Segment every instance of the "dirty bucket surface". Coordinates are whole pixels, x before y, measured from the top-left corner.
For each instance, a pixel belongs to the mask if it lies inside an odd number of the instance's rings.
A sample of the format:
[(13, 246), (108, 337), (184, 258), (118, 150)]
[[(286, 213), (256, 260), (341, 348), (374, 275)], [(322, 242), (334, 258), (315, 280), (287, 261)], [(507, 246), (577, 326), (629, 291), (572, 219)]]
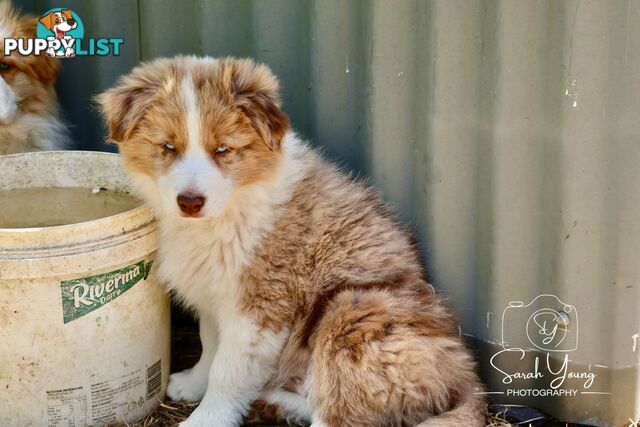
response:
[(155, 261), (157, 249), (157, 226), (151, 209), (133, 196), (119, 156), (111, 153), (68, 151), (27, 153), (0, 157), (0, 342), (12, 345), (0, 345), (0, 427), (41, 426), (127, 425), (146, 416), (156, 408), (165, 395), (170, 365), (170, 306), (168, 294), (155, 278)]

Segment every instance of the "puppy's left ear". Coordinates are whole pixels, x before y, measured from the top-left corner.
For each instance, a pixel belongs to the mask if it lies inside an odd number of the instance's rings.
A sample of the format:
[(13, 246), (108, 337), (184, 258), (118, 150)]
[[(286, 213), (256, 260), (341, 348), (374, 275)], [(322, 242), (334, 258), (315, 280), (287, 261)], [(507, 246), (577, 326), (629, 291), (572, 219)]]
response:
[(151, 99), (151, 92), (148, 85), (132, 76), (125, 76), (119, 80), (116, 86), (93, 98), (104, 118), (107, 125), (109, 137), (108, 142), (117, 144), (126, 141), (131, 135), (144, 115)]
[(134, 132), (152, 104), (162, 86), (174, 80), (173, 69), (170, 59), (160, 58), (148, 63), (144, 63), (133, 69), (130, 74), (120, 77), (115, 86), (92, 98), (105, 119), (109, 132), (109, 142), (116, 143), (126, 142)]
[(220, 61), (223, 72), (223, 81), (228, 84), (236, 105), (242, 110), (269, 149), (275, 151), (279, 149), (283, 138), (290, 125), (288, 117), (280, 108), (281, 104), (279, 93), (279, 84), (277, 79), (266, 65), (256, 64), (248, 59), (225, 58)]

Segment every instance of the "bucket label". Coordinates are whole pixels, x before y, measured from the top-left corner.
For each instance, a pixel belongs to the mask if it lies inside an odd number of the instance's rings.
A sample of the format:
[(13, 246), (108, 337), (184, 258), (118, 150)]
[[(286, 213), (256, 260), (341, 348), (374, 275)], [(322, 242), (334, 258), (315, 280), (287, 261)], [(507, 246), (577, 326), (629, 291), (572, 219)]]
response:
[(68, 388), (46, 391), (47, 403), (47, 411), (48, 427), (54, 427), (77, 426), (86, 425), (88, 420), (88, 401), (84, 388), (81, 386)]
[(131, 288), (138, 282), (147, 278), (152, 265), (153, 261), (146, 262), (141, 261), (127, 267), (99, 275), (65, 281), (61, 282), (63, 317), (65, 324), (83, 316), (103, 306), (118, 297)]
[(92, 384), (90, 388), (91, 396), (92, 421), (91, 425), (116, 425), (118, 419), (118, 415), (130, 418), (132, 413), (139, 412), (139, 408), (142, 408), (144, 404), (145, 378), (142, 368), (112, 379)]

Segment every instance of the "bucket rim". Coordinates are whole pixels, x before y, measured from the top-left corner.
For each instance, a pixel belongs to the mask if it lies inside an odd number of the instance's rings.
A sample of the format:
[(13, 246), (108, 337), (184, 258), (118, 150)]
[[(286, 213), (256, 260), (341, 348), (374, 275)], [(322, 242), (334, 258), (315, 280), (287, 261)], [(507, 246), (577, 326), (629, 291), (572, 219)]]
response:
[[(0, 227), (0, 258), (13, 258), (17, 256), (22, 258), (41, 257), (36, 254), (44, 251), (50, 254), (59, 250), (66, 254), (74, 247), (80, 248), (107, 240), (113, 245), (129, 240), (130, 234), (149, 226), (156, 228), (154, 215), (151, 209), (142, 199), (141, 204), (134, 208), (109, 216), (81, 222), (43, 227), (7, 228)], [(0, 169), (7, 161), (12, 162), (35, 157), (43, 158), (75, 157), (77, 162), (88, 157), (108, 159), (119, 167), (121, 156), (117, 153), (99, 151), (77, 150), (62, 150), (58, 151), (48, 151), (21, 153), (0, 156)], [(123, 169), (123, 182), (129, 182)]]

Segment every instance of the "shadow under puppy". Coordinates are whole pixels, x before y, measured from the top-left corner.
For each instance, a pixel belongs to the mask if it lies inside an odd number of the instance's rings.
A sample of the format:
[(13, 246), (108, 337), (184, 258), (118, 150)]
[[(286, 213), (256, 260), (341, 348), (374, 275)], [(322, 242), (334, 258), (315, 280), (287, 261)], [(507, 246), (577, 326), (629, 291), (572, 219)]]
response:
[(4, 38), (26, 39), (36, 38), (37, 18), (30, 16), (20, 16), (8, 1), (0, 1), (0, 155), (32, 151), (52, 150), (63, 149), (68, 143), (68, 128), (60, 119), (59, 106), (54, 86), (59, 66), (58, 60), (44, 55), (31, 55), (23, 56), (16, 52), (6, 57), (4, 50)]
[(173, 400), (203, 400), (183, 426), (238, 426), (253, 400), (260, 398), (278, 404), (285, 412), (311, 420), (313, 426), (483, 426), (483, 401), (472, 358), (459, 339), (452, 318), (425, 282), (418, 256), (408, 236), (374, 190), (340, 172), (289, 130), (289, 120), (280, 108), (277, 80), (267, 67), (247, 59), (178, 57), (144, 63), (97, 98), (107, 122), (111, 141), (117, 143), (135, 189), (156, 211), (160, 232), (158, 277), (198, 314), (203, 351), (200, 361), (191, 369), (171, 376), (168, 394)]

